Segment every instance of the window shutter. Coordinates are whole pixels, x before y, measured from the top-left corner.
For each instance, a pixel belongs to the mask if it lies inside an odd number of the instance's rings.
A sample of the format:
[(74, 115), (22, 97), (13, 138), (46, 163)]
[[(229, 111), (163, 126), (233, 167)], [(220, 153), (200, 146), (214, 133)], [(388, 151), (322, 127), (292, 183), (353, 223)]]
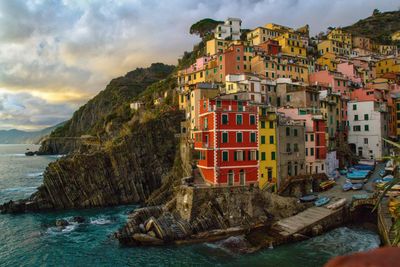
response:
[(237, 153), (238, 152), (234, 151), (234, 161), (237, 161)]

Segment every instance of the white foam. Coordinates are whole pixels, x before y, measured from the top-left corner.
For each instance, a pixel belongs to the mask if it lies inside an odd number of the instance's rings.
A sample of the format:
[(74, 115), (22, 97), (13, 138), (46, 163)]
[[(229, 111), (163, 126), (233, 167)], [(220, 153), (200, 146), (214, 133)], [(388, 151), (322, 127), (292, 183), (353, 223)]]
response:
[(100, 225), (112, 224), (111, 223), (113, 222), (109, 219), (103, 218), (99, 217), (101, 218), (91, 218), (90, 221), (91, 224)]
[(37, 172), (35, 173), (28, 173), (27, 176), (30, 177), (39, 177), (43, 176), (43, 172)]

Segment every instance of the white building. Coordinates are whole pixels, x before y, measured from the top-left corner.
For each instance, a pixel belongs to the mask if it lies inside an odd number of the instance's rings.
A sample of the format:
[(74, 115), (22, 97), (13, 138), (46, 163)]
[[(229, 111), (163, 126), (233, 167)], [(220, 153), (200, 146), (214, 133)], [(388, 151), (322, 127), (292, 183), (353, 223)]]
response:
[(228, 18), (223, 24), (219, 24), (215, 29), (214, 32), (214, 36), (216, 39), (220, 39), (224, 40), (228, 38), (232, 40), (240, 40), (241, 32), (241, 23), (242, 23), (241, 19), (237, 18)]
[(225, 80), (225, 89), (221, 91), (226, 95), (236, 95), (237, 99), (250, 101), (259, 104), (268, 104), (267, 92), (269, 88), (265, 79), (261, 79), (257, 76), (248, 74), (227, 74)]
[(353, 152), (362, 158), (371, 159), (379, 159), (387, 155), (388, 149), (385, 142), (383, 142), (382, 138), (387, 138), (388, 134), (388, 120), (387, 107), (386, 103), (379, 102), (370, 100), (371, 101), (350, 101), (348, 104), (348, 110), (349, 132), (348, 142)]

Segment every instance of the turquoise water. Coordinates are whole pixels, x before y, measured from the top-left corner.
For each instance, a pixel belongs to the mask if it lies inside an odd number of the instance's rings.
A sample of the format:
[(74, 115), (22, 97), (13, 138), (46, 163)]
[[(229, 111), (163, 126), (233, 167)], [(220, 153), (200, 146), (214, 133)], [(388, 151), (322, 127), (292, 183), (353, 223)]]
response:
[[(0, 266), (156, 266), (277, 266), (281, 267), (290, 266), (321, 266), (331, 257), (357, 251), (362, 251), (379, 246), (379, 238), (376, 233), (364, 229), (341, 227), (321, 236), (299, 243), (283, 246), (273, 249), (266, 249), (254, 254), (241, 255), (228, 249), (224, 240), (213, 244), (202, 244), (178, 247), (157, 247), (131, 248), (121, 247), (110, 235), (126, 222), (127, 212), (135, 208), (134, 206), (123, 206), (113, 208), (17, 215), (0, 215)], [(28, 146), (24, 145), (0, 145), (0, 202), (29, 196), (42, 181), (42, 173), (49, 162), (57, 159), (57, 157), (25, 157), (23, 154)], [(73, 224), (61, 231), (53, 225), (56, 219), (70, 219), (77, 215), (85, 217), (86, 222), (81, 224)]]

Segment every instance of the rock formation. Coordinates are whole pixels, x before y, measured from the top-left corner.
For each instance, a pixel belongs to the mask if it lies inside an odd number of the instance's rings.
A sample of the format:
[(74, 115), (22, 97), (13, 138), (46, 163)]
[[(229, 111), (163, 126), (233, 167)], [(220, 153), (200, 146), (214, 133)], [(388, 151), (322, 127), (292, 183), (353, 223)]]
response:
[(174, 135), (179, 132), (180, 121), (184, 118), (180, 111), (170, 111), (162, 114), (155, 118), (145, 122), (134, 121), (129, 133), (114, 141), (114, 144), (91, 153), (85, 154), (74, 154), (60, 159), (50, 164), (45, 171), (43, 184), (29, 199), (3, 204), (0, 208), (1, 212), (18, 212), (55, 209), (85, 208), (143, 202), (156, 189), (160, 187), (162, 179), (172, 168), (176, 156), (178, 140)]

